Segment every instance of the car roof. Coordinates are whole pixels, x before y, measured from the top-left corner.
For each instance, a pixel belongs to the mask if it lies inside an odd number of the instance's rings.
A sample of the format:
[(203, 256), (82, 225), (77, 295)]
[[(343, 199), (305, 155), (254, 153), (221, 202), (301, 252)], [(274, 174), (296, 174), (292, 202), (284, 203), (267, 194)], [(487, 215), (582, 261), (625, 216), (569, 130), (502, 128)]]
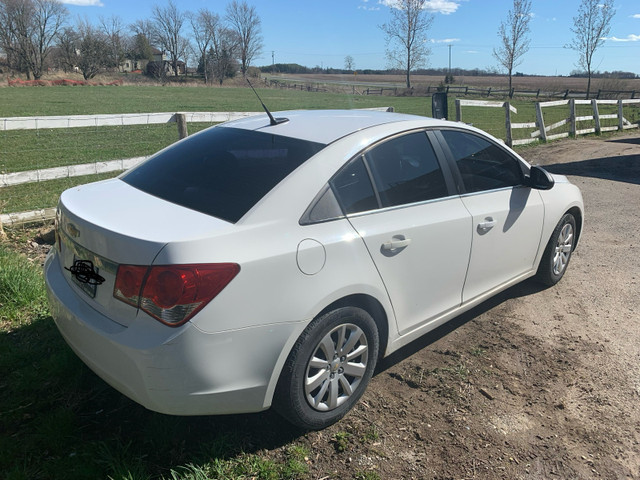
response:
[(369, 110), (298, 110), (296, 111), (284, 111), (272, 113), (275, 118), (285, 118), (289, 121), (271, 126), (267, 114), (259, 115), (225, 123), (220, 126), (254, 130), (326, 144), (331, 143), (350, 134), (367, 128), (385, 124), (423, 120), (426, 126), (444, 125), (442, 121), (420, 116)]

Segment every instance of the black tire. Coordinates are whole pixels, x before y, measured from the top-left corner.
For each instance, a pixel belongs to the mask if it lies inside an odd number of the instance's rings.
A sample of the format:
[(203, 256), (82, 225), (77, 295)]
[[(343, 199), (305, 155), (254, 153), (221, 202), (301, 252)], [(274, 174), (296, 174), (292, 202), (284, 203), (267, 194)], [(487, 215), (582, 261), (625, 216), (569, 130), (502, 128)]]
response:
[(379, 335), (375, 321), (366, 311), (355, 307), (342, 307), (313, 320), (300, 336), (289, 355), (280, 377), (274, 398), (274, 407), (278, 413), (291, 423), (308, 430), (320, 430), (341, 419), (361, 397), (372, 376), (378, 356), (379, 346)]
[(555, 228), (546, 247), (535, 278), (538, 282), (548, 286), (553, 286), (561, 280), (568, 266), (575, 244), (577, 231), (576, 228), (576, 220), (572, 214), (567, 213), (562, 218)]

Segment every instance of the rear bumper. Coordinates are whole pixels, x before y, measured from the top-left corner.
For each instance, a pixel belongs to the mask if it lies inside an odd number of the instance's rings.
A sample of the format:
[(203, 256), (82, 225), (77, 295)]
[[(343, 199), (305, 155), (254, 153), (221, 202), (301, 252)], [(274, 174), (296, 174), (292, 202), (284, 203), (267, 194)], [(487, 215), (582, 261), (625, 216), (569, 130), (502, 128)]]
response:
[(257, 412), (268, 408), (280, 369), (285, 360), (289, 349), (304, 327), (304, 322), (281, 323), (215, 333), (205, 333), (190, 323), (176, 329), (165, 326), (142, 313), (126, 328), (93, 309), (65, 279), (54, 249), (45, 262), (45, 277), (51, 313), (60, 332), (67, 343), (84, 363), (114, 388), (150, 410), (172, 415), (200, 415)]

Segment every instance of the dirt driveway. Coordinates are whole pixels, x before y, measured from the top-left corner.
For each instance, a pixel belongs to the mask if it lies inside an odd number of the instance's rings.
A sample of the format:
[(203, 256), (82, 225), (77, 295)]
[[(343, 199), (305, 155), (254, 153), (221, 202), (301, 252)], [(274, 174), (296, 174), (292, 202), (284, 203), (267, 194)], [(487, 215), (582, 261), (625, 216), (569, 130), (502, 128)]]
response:
[(565, 174), (583, 190), (587, 216), (584, 233), (565, 278), (557, 286), (544, 290), (529, 282), (516, 286), (386, 360), (355, 412), (338, 424), (322, 432), (308, 434), (305, 439), (316, 454), (310, 460), (313, 478), (353, 478), (354, 472), (374, 471), (384, 479), (415, 478), (452, 479), (475, 478), (533, 479), (640, 478), (640, 164), (640, 135), (636, 132), (607, 139), (589, 138), (569, 140), (523, 150), (525, 159), (545, 166), (552, 172)]

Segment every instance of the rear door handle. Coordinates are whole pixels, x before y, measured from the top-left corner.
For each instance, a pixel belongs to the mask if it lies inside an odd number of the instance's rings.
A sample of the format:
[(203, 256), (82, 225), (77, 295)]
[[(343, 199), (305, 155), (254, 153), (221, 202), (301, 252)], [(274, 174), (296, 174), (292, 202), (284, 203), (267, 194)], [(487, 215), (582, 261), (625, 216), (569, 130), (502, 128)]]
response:
[(395, 238), (382, 244), (382, 250), (395, 250), (407, 247), (411, 243), (411, 239), (407, 239), (403, 238), (402, 239), (393, 237)]

